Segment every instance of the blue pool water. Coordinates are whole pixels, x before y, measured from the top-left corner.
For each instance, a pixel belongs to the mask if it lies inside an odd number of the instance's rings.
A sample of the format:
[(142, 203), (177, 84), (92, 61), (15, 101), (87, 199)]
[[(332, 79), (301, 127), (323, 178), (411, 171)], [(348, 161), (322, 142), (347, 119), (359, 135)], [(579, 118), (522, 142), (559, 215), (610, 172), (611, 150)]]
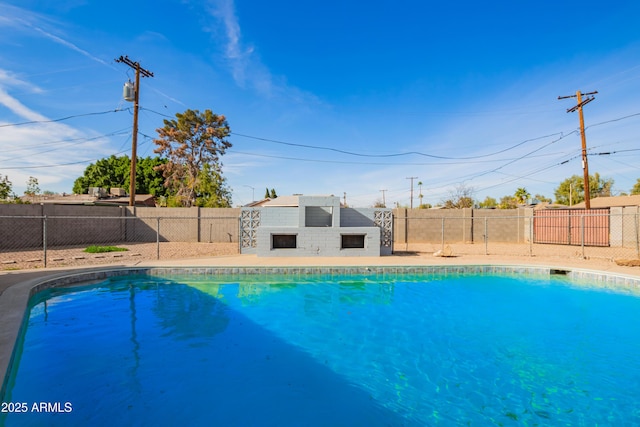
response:
[(241, 280), (135, 276), (115, 278), (91, 287), (47, 291), (32, 299), (26, 332), (18, 344), (0, 415), (0, 426), (192, 425), (249, 426), (319, 426), (540, 425), (640, 425), (640, 297), (574, 286), (563, 280), (463, 275), (451, 277), (427, 276), (378, 281), (365, 277), (312, 278), (262, 277), (257, 284), (248, 276)]

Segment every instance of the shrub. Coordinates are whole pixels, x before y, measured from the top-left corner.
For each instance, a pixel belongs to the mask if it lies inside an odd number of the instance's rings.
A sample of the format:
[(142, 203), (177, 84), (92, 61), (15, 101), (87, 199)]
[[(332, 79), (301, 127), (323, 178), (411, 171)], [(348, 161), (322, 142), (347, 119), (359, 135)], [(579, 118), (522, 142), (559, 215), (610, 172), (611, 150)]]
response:
[(92, 253), (117, 252), (118, 251), (128, 251), (128, 249), (127, 248), (123, 248), (112, 246), (101, 246), (94, 245), (87, 247), (83, 252)]

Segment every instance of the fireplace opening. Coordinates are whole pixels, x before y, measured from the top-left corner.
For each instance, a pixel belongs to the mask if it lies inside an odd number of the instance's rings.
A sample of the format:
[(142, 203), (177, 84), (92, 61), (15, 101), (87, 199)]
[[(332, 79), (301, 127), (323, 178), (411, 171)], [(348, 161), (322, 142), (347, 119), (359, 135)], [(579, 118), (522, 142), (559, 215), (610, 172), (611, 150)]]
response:
[(295, 249), (297, 246), (297, 234), (271, 234), (272, 245), (271, 245), (272, 249)]
[(341, 249), (365, 249), (365, 234), (341, 234)]

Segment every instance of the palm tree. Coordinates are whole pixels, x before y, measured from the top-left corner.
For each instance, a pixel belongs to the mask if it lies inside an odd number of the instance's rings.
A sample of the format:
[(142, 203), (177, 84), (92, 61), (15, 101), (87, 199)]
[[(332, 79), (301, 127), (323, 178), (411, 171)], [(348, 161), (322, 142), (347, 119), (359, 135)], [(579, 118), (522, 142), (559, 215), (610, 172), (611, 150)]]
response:
[(423, 203), (422, 202), (423, 199), (422, 188), (423, 183), (420, 180), (417, 184), (419, 187), (419, 192), (420, 206), (418, 207), (422, 208)]
[(515, 191), (514, 196), (519, 204), (524, 204), (530, 196), (530, 193), (524, 187), (520, 187)]

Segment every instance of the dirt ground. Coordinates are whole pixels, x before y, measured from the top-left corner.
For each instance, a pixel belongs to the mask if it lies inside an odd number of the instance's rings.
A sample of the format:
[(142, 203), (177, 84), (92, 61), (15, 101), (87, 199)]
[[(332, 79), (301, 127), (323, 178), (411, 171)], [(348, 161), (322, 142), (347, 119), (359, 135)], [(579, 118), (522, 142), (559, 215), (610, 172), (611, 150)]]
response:
[[(232, 255), (236, 255), (240, 252), (237, 243), (195, 243), (173, 242), (162, 242), (159, 247), (156, 243), (119, 244), (114, 246), (128, 249), (126, 251), (99, 253), (85, 253), (86, 246), (78, 246), (48, 249), (46, 267), (64, 267), (98, 265), (120, 263), (128, 264), (139, 261), (186, 259)], [(27, 251), (7, 252), (0, 253), (0, 270), (18, 270), (40, 268), (44, 268), (44, 251), (40, 249)]]
[[(602, 269), (625, 260), (631, 266), (639, 264), (636, 248), (584, 248), (576, 246), (515, 244), (495, 243), (486, 245), (457, 243), (448, 244), (436, 243), (407, 244), (396, 244), (394, 248), (394, 256), (402, 257), (406, 256), (424, 258), (425, 264), (446, 259), (434, 257), (434, 253), (440, 251), (451, 256), (449, 260), (463, 263), (471, 259), (489, 263), (511, 262), (532, 263), (543, 263), (547, 261), (553, 264), (563, 263), (588, 268), (596, 264)], [(161, 242), (159, 246), (155, 243), (120, 244), (116, 245), (128, 251), (93, 254), (84, 252), (85, 246), (48, 248), (46, 267), (51, 268), (114, 264), (134, 264), (142, 262), (173, 260), (192, 260), (204, 258), (239, 255), (239, 243), (203, 243)], [(0, 271), (41, 269), (45, 267), (43, 249), (26, 251), (0, 252)], [(636, 267), (633, 271), (640, 274), (640, 268)]]

